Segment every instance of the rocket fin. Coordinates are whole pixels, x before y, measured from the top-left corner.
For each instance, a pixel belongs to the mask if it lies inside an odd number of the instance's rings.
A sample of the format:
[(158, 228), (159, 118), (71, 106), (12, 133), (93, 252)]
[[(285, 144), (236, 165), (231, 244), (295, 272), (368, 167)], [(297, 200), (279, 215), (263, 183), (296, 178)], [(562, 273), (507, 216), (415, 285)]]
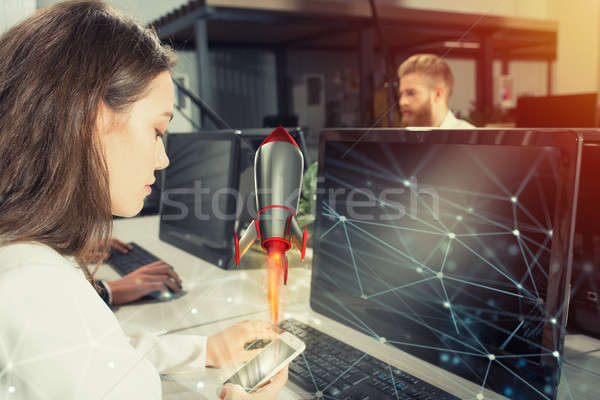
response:
[(295, 216), (292, 216), (290, 221), (289, 228), (290, 233), (293, 241), (301, 252), (301, 260), (304, 261), (306, 251), (307, 241), (307, 229), (305, 226), (303, 230), (301, 229), (297, 220)]

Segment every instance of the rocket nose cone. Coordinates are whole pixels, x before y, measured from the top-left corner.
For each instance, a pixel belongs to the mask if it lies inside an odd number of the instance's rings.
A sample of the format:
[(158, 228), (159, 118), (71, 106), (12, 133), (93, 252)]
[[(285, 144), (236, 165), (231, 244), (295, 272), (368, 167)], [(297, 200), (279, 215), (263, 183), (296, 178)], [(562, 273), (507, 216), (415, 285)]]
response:
[(259, 147), (269, 142), (277, 141), (281, 141), (290, 143), (297, 147), (299, 146), (297, 144), (288, 132), (281, 126), (280, 126), (274, 130), (261, 144)]

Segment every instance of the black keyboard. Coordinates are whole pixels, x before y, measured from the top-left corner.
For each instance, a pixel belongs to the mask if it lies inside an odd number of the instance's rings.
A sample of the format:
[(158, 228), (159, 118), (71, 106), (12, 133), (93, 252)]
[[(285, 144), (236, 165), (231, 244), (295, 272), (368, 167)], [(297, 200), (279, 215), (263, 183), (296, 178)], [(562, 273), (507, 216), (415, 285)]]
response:
[(410, 400), (458, 400), (460, 399), (361, 351), (294, 319), (283, 320), (279, 325), (282, 329), (291, 333), (305, 342), (306, 350), (289, 365), (289, 379), (301, 388), (314, 395), (314, 399), (367, 400), (389, 399)]
[[(138, 269), (143, 266), (160, 260), (160, 259), (132, 241), (131, 244), (134, 248), (126, 254), (121, 253), (113, 249), (110, 252), (110, 256), (106, 262), (114, 268), (122, 277)], [(164, 291), (157, 291), (151, 292), (144, 297), (144, 298), (164, 301), (179, 297), (186, 293), (183, 291), (177, 293), (166, 290)]]

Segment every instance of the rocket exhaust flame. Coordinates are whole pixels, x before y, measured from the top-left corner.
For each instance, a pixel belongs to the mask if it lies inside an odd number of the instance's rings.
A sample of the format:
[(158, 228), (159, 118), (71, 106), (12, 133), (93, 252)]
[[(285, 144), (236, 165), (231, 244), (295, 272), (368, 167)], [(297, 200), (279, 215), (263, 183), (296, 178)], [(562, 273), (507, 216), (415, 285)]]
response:
[(268, 299), (272, 324), (277, 325), (278, 321), (280, 291), (284, 267), (286, 246), (284, 242), (274, 240), (266, 244), (267, 252), (267, 257), (268, 279), (267, 285), (268, 289)]

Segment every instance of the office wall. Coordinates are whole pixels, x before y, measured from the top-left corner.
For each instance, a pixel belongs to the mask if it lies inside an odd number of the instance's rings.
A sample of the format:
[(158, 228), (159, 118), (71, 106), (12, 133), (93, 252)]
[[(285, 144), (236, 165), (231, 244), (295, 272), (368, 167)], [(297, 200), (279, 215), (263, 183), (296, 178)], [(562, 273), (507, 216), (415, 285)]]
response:
[(37, 5), (36, 0), (0, 0), (0, 34), (4, 32), (12, 26), (20, 21), (35, 11)]
[(600, 82), (600, 65), (599, 61), (600, 41), (600, 2), (596, 0), (574, 0), (570, 1), (558, 0), (547, 0), (549, 17), (558, 21), (559, 26), (557, 51), (558, 51), (556, 66), (554, 73), (554, 94), (565, 94), (598, 91)]

